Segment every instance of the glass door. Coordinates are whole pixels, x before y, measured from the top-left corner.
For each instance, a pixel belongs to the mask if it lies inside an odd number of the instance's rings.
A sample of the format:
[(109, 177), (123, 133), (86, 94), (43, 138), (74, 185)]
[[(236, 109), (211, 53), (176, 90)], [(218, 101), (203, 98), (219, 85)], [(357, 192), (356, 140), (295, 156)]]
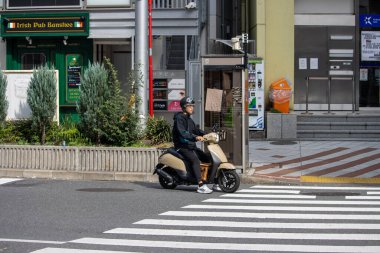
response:
[(380, 107), (380, 67), (371, 67), (367, 68), (362, 68), (360, 71), (360, 107)]
[(223, 130), (225, 130), (227, 134), (227, 139), (219, 143), (226, 155), (229, 161), (238, 166), (242, 166), (242, 106), (241, 102), (242, 96), (241, 90), (242, 86), (242, 74), (241, 70), (225, 69), (220, 70), (220, 69), (205, 68), (204, 77), (204, 93), (207, 98), (207, 89), (217, 89), (223, 91), (221, 112), (205, 111), (204, 118), (205, 130), (208, 131), (216, 124)]

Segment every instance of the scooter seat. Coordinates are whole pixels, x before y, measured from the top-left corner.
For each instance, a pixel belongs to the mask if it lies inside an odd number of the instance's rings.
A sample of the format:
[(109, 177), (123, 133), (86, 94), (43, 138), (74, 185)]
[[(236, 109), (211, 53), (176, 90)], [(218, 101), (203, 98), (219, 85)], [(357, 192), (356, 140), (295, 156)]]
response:
[(186, 160), (185, 159), (174, 147), (172, 147), (168, 149), (167, 152), (182, 160)]

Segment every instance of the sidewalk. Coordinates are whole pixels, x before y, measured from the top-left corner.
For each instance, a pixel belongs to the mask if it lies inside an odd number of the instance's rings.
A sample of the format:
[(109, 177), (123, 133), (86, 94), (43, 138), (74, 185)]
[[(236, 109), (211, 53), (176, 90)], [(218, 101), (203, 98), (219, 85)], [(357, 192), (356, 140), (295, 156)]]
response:
[(326, 183), (349, 183), (380, 184), (380, 142), (348, 141), (256, 141), (250, 141), (249, 148), (250, 166), (249, 175), (259, 179), (281, 180), (299, 182)]

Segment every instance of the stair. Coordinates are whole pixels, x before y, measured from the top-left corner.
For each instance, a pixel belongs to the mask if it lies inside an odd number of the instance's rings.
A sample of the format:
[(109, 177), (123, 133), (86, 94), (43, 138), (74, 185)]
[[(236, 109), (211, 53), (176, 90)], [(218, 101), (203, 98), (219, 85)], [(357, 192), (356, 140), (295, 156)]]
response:
[(380, 141), (380, 115), (351, 115), (297, 115), (297, 138), (303, 140), (309, 139), (314, 140), (329, 140), (333, 139), (350, 140), (357, 140)]

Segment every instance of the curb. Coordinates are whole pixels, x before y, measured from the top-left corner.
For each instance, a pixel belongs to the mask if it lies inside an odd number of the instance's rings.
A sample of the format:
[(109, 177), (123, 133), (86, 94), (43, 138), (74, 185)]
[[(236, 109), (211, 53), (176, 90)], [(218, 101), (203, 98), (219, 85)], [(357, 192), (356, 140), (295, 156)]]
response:
[(158, 178), (151, 173), (125, 172), (86, 172), (64, 171), (38, 170), (9, 169), (0, 169), (0, 177), (32, 178), (46, 179), (61, 180), (75, 180), (82, 181), (80, 180), (89, 181), (117, 181), (140, 182), (158, 182)]
[(358, 178), (338, 177), (333, 177), (335, 178), (330, 177), (326, 177), (306, 176), (301, 176), (300, 178), (300, 182), (317, 183), (327, 183), (346, 184), (380, 184), (380, 178)]

